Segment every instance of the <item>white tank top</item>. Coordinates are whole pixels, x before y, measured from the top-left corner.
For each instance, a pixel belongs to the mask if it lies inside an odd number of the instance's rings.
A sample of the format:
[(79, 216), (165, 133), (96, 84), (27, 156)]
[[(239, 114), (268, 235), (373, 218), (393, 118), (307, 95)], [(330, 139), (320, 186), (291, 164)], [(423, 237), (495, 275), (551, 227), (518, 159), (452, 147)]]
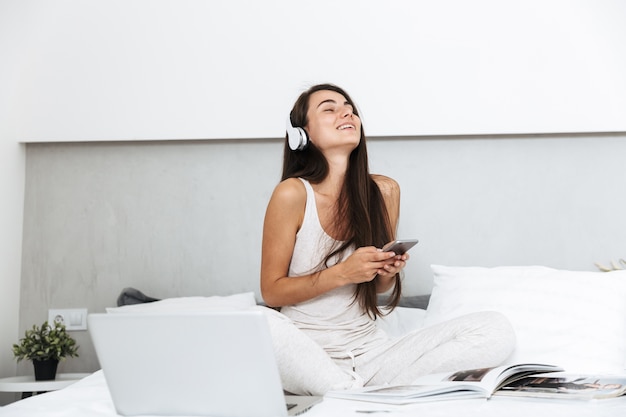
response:
[[(383, 331), (378, 329), (373, 320), (368, 316), (354, 299), (356, 284), (350, 284), (328, 292), (310, 300), (294, 305), (282, 307), (281, 312), (290, 318), (296, 326), (321, 345), (332, 358), (344, 358), (358, 355), (386, 341), (387, 337)], [(296, 240), (288, 276), (297, 276), (306, 275), (326, 268), (324, 261), (331, 248), (336, 247), (341, 243), (333, 239), (323, 230), (318, 215), (314, 192), (308, 181), (301, 179), (305, 186), (307, 197), (303, 223), (296, 236)], [(339, 259), (332, 259), (327, 266), (333, 266)], [(352, 253), (353, 249), (344, 253), (344, 258)]]

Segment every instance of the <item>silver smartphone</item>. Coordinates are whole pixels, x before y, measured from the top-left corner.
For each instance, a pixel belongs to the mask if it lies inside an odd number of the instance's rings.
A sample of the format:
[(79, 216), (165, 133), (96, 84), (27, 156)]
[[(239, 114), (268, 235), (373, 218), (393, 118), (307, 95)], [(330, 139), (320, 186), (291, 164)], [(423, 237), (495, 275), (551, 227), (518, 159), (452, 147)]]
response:
[(393, 251), (398, 255), (402, 255), (418, 243), (418, 239), (400, 239), (402, 240), (397, 240), (387, 243), (382, 249), (383, 252)]

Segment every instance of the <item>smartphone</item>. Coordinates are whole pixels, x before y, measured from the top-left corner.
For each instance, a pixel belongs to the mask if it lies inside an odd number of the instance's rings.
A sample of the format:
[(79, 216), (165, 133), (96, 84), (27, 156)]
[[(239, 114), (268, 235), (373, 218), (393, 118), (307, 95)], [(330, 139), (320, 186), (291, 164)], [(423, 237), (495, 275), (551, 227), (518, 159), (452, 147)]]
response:
[(385, 245), (382, 249), (383, 252), (393, 251), (398, 255), (402, 255), (419, 242), (417, 239), (403, 239), (401, 240), (396, 240), (389, 243)]

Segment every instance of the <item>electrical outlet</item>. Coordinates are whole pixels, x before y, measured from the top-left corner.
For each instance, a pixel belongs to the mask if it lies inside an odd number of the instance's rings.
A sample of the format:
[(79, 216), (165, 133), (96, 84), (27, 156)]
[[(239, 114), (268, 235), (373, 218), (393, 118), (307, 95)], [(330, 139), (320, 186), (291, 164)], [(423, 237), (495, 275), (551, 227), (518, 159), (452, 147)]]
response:
[(65, 325), (67, 331), (87, 330), (87, 315), (88, 311), (85, 307), (81, 309), (49, 309), (48, 314), (48, 321), (51, 325), (55, 322), (59, 322)]

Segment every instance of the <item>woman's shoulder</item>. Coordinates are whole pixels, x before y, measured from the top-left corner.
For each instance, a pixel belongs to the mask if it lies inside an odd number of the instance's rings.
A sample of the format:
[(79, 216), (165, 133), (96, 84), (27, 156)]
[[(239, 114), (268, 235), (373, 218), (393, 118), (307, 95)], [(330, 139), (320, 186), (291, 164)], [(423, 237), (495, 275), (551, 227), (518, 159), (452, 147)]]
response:
[(376, 174), (372, 174), (371, 176), (373, 180), (377, 185), (383, 195), (388, 196), (394, 196), (399, 194), (400, 190), (399, 184), (392, 178), (387, 176)]
[(302, 181), (297, 178), (287, 178), (279, 183), (275, 188), (273, 194), (272, 199), (287, 203), (301, 203), (306, 201), (306, 190)]

